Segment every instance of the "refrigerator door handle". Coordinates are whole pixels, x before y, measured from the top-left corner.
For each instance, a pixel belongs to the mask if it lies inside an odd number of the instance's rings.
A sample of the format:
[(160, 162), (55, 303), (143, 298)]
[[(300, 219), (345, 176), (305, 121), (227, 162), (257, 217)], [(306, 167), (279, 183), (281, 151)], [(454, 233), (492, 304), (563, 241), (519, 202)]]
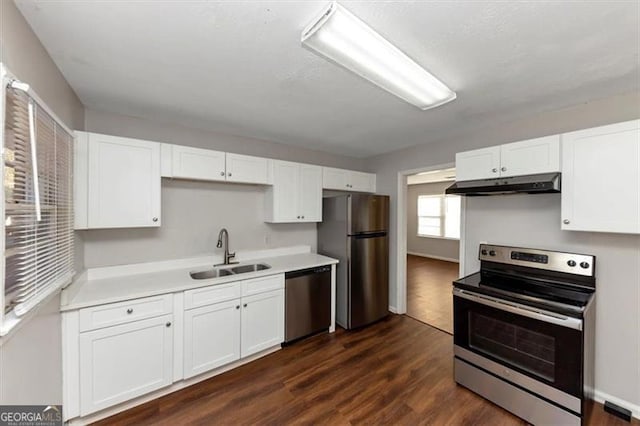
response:
[(381, 231), (379, 232), (373, 232), (361, 233), (350, 235), (349, 236), (357, 239), (372, 238), (384, 237), (388, 236), (386, 231)]

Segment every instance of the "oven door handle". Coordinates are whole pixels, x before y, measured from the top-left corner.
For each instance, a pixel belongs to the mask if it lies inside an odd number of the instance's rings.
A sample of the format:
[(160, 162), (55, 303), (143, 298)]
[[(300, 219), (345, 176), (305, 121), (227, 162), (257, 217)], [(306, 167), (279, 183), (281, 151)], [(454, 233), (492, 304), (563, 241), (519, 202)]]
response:
[(582, 331), (582, 319), (569, 317), (523, 305), (499, 299), (489, 296), (478, 294), (457, 288), (453, 288), (453, 296), (460, 297), (481, 304), (504, 311), (527, 317), (549, 323), (577, 330)]

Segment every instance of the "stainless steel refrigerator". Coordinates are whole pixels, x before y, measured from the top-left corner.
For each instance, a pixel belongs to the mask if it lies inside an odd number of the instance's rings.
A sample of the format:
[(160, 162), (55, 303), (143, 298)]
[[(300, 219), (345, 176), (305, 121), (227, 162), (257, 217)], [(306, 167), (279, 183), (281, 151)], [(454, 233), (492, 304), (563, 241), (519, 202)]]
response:
[(388, 229), (389, 225), (389, 197), (378, 195), (351, 194), (342, 196), (323, 198), (323, 221), (318, 224), (318, 253), (338, 259), (336, 290), (336, 323), (347, 329), (357, 328), (374, 322), (388, 315), (389, 269)]

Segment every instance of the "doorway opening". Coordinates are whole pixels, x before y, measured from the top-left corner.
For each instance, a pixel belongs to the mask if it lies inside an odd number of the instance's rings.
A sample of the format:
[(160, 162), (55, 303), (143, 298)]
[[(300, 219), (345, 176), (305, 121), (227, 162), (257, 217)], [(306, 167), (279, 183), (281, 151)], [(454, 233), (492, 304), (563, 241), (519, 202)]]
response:
[(406, 314), (411, 317), (448, 333), (453, 334), (453, 304), (451, 288), (452, 281), (459, 277), (459, 264), (462, 199), (456, 195), (446, 195), (445, 190), (455, 181), (455, 169), (450, 167), (407, 175), (405, 219), (406, 225)]

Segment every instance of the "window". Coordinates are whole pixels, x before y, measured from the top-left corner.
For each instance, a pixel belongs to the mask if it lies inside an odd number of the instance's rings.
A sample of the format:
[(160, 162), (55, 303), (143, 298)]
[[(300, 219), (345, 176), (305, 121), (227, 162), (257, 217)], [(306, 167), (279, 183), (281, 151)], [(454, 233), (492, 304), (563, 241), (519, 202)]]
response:
[(418, 219), (418, 236), (439, 237), (458, 239), (460, 238), (460, 206), (461, 200), (459, 196), (451, 195), (420, 195), (418, 199), (417, 213)]
[[(23, 90), (5, 86), (5, 108), (3, 130), (4, 157), (2, 162), (4, 209), (4, 243), (3, 310), (0, 314), (0, 321), (5, 316), (19, 317), (62, 286), (70, 282), (73, 274), (73, 216), (72, 193), (72, 158), (73, 138), (69, 132), (51, 116), (40, 102)], [(0, 331), (5, 332), (5, 326)]]

